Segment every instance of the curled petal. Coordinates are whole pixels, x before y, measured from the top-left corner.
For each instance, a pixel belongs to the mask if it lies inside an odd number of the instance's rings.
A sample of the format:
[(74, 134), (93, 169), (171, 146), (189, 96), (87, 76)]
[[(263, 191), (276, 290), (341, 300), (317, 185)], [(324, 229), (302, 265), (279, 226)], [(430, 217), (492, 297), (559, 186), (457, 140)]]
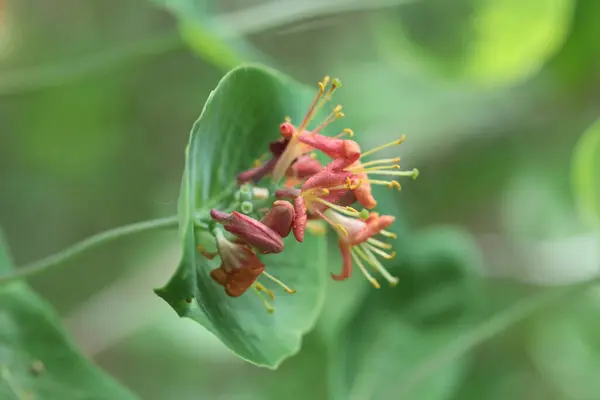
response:
[(308, 155), (303, 155), (298, 158), (294, 164), (292, 164), (288, 170), (288, 176), (300, 179), (305, 179), (310, 177), (318, 173), (323, 170), (323, 166), (321, 164), (317, 159), (313, 158)]
[(274, 141), (269, 144), (269, 149), (273, 156), (276, 157), (280, 156), (285, 150), (290, 140), (288, 139), (282, 139), (284, 138)]
[(338, 205), (343, 207), (350, 206), (357, 201), (357, 199), (355, 195), (355, 191), (346, 191), (335, 203)]
[(211, 278), (216, 281), (216, 282), (222, 286), (226, 286), (228, 278), (228, 275), (223, 266), (222, 264), (220, 267), (211, 271), (210, 274)]
[(220, 210), (212, 208), (210, 212), (211, 218), (220, 223), (223, 224), (230, 222), (233, 219), (232, 214), (220, 211)]
[(268, 226), (253, 218), (235, 211), (231, 215), (212, 208), (210, 214), (213, 219), (222, 224), (227, 231), (235, 235), (246, 243), (260, 250), (262, 254), (274, 253), (278, 253), (282, 251), (284, 247), (283, 242), (280, 235)]
[(368, 209), (373, 209), (377, 205), (377, 201), (375, 199), (372, 194), (371, 186), (366, 177), (357, 188), (353, 190), (355, 196), (357, 201), (364, 207)]
[(320, 172), (314, 175), (305, 181), (302, 187), (302, 191), (304, 191), (315, 188), (321, 188), (325, 189), (335, 187), (344, 186), (348, 178), (352, 178), (353, 176), (352, 172), (342, 171), (334, 171), (327, 169), (325, 169)]
[(294, 207), (289, 202), (278, 200), (273, 203), (273, 207), (269, 211), (262, 220), (264, 224), (275, 231), (282, 237), (287, 237), (291, 231), (295, 216)]
[(248, 290), (264, 270), (264, 264), (259, 266), (250, 266), (247, 268), (240, 269), (235, 271), (228, 276), (228, 280), (225, 289), (226, 293), (231, 297), (238, 297)]
[(243, 184), (251, 181), (255, 183), (261, 180), (265, 176), (272, 171), (277, 161), (277, 158), (272, 158), (265, 163), (261, 165), (242, 172), (237, 176), (237, 180), (238, 184)]
[(391, 225), (394, 221), (396, 217), (385, 215), (380, 217), (376, 213), (372, 213), (369, 217), (365, 222), (365, 226), (357, 232), (349, 237), (348, 243), (352, 245), (356, 245), (364, 242), (377, 234)]
[(306, 206), (304, 200), (301, 196), (296, 197), (294, 202), (295, 216), (293, 227), (293, 232), (295, 237), (298, 242), (303, 242), (307, 221), (307, 215)]
[(231, 297), (239, 297), (248, 289), (249, 289), (264, 270), (264, 264), (259, 262), (246, 265), (242, 268), (236, 269), (229, 272), (226, 272), (223, 265), (216, 269), (211, 271), (210, 275), (212, 279), (225, 288), (227, 295)]
[(331, 276), (333, 280), (339, 281), (347, 279), (351, 276), (352, 272), (353, 264), (351, 253), (351, 246), (341, 241), (338, 243), (343, 263), (341, 272), (337, 275), (332, 273)]
[(299, 136), (300, 141), (305, 144), (321, 151), (331, 158), (336, 159), (342, 158), (348, 160), (352, 159), (351, 163), (353, 163), (360, 158), (360, 152), (361, 154), (360, 146), (355, 141), (326, 136), (316, 133), (309, 134), (304, 134)]

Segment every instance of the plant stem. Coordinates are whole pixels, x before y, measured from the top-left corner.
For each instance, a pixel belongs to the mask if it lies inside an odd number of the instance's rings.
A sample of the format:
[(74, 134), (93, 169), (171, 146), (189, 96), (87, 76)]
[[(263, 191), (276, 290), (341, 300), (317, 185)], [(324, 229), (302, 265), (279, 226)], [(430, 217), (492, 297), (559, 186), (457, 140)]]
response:
[(68, 248), (17, 269), (11, 274), (0, 276), (0, 285), (16, 280), (28, 278), (51, 269), (64, 263), (77, 255), (78, 253), (86, 251), (115, 239), (141, 232), (177, 227), (178, 223), (178, 216), (167, 217), (135, 223), (115, 228), (102, 232), (98, 233), (79, 242)]

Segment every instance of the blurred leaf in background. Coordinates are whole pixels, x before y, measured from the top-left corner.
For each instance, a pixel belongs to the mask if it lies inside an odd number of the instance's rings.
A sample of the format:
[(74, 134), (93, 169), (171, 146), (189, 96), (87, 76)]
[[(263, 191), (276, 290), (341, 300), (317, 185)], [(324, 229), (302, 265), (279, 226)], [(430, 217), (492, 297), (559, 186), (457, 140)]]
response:
[(516, 0), (473, 0), (454, 2), (439, 0), (422, 0), (376, 19), (374, 23), (384, 55), (405, 66), (432, 72), (454, 82), (461, 80), (478, 84), (501, 85), (525, 79), (539, 70), (564, 42), (569, 30), (574, 0), (535, 0), (527, 2)]
[[(0, 327), (0, 396), (4, 399), (64, 398), (127, 399), (137, 398), (105, 373), (96, 367), (81, 355), (62, 328), (60, 320), (49, 304), (22, 282), (11, 282), (0, 287), (0, 319), (2, 323)], [(0, 230), (0, 273), (7, 274), (13, 270), (12, 263), (2, 232)]]

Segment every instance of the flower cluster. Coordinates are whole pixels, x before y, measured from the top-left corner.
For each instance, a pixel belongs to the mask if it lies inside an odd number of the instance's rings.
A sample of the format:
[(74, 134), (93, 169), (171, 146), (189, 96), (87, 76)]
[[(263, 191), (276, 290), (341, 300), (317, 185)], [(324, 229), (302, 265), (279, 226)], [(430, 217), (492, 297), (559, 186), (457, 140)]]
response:
[[(212, 271), (211, 276), (218, 284), (222, 285), (229, 296), (237, 297), (251, 288), (260, 296), (268, 310), (274, 310), (262, 293), (274, 298), (273, 293), (257, 281), (261, 275), (277, 283), (290, 293), (295, 292), (266, 271), (259, 255), (279, 253), (284, 250), (283, 239), (292, 232), (296, 241), (303, 243), (306, 229), (317, 223), (325, 223), (337, 234), (343, 263), (341, 271), (331, 277), (337, 281), (349, 279), (355, 264), (372, 285), (378, 288), (379, 284), (367, 267), (377, 272), (393, 286), (398, 280), (388, 272), (379, 259), (393, 259), (392, 246), (377, 237), (395, 238), (394, 234), (387, 230), (396, 218), (371, 211), (378, 205), (372, 191), (372, 185), (383, 185), (389, 188), (402, 188), (396, 177), (417, 177), (418, 170), (402, 171), (399, 165), (400, 157), (368, 160), (374, 154), (384, 149), (401, 144), (405, 140), (404, 136), (392, 142), (363, 152), (358, 143), (351, 139), (354, 135), (353, 130), (345, 129), (336, 136), (326, 136), (323, 132), (326, 127), (343, 116), (342, 106), (338, 105), (311, 131), (308, 127), (313, 119), (341, 85), (339, 80), (326, 77), (319, 84), (319, 90), (302, 121), (295, 126), (289, 117), (279, 126), (280, 139), (270, 144), (268, 153), (250, 169), (239, 174), (237, 180), (246, 193), (255, 193), (254, 199), (269, 200), (268, 206), (260, 209), (254, 219), (254, 202), (241, 204), (241, 209), (228, 212), (212, 209), (210, 215), (216, 226), (214, 230), (217, 251), (211, 254), (200, 247), (201, 254), (210, 258), (219, 255), (221, 262), (220, 267)], [(254, 186), (266, 177), (270, 177), (274, 190)], [(324, 166), (317, 158), (318, 151), (331, 160)], [(363, 208), (360, 212), (353, 206), (356, 202)]]

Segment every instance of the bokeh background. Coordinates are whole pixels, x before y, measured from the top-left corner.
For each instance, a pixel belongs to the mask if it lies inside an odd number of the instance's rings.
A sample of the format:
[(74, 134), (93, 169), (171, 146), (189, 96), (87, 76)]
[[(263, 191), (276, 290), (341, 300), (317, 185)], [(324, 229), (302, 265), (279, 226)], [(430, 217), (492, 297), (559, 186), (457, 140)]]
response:
[[(189, 131), (209, 92), (228, 69), (247, 61), (265, 63), (311, 86), (327, 74), (340, 77), (345, 84), (336, 99), (345, 106), (346, 122), (364, 143), (384, 142), (404, 133), (409, 137), (401, 149), (404, 166), (420, 168), (420, 179), (404, 183), (403, 191), (385, 203), (386, 211), (399, 215), (404, 225), (398, 260), (392, 267), (402, 280), (395, 291), (370, 292), (358, 273), (348, 282), (332, 284), (318, 328), (305, 338), (303, 349), (274, 372), (251, 366), (234, 357), (222, 344), (194, 322), (180, 319), (151, 289), (163, 284), (177, 266), (179, 251), (175, 232), (149, 233), (111, 243), (31, 280), (32, 286), (55, 306), (83, 352), (144, 399), (477, 399), (600, 399), (600, 292), (593, 289), (560, 296), (563, 286), (594, 278), (600, 269), (600, 247), (593, 216), (600, 178), (600, 161), (575, 170), (577, 144), (587, 130), (594, 137), (593, 122), (600, 117), (600, 2), (596, 0), (79, 0), (0, 0), (0, 220), (17, 264), (22, 266), (94, 233), (120, 225), (174, 214)], [(530, 314), (530, 296), (558, 297)], [(398, 398), (400, 387), (415, 378), (422, 375), (422, 385)], [(490, 318), (502, 311), (510, 317), (493, 320), (500, 327), (486, 337)], [(337, 269), (339, 261), (332, 250), (331, 269)]]

